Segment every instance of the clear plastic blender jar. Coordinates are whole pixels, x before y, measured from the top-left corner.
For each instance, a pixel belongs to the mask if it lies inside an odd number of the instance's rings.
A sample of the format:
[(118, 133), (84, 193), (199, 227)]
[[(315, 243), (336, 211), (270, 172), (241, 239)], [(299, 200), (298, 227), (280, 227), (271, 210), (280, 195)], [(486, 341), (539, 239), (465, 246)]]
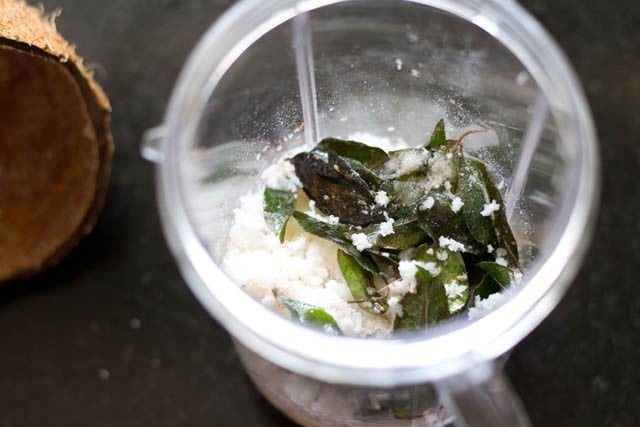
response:
[[(552, 310), (576, 273), (590, 237), (598, 191), (598, 163), (592, 118), (576, 78), (565, 58), (548, 35), (516, 2), (492, 0), (308, 0), (243, 0), (235, 5), (207, 32), (187, 62), (171, 98), (164, 124), (146, 134), (142, 154), (156, 162), (159, 206), (167, 239), (185, 278), (197, 298), (230, 333), (252, 380), (268, 399), (291, 418), (305, 425), (443, 425), (455, 419), (456, 426), (529, 425), (526, 415), (503, 374), (500, 359)], [(508, 294), (503, 303), (478, 320), (459, 320), (409, 337), (381, 340), (330, 336), (298, 325), (260, 305), (240, 288), (220, 269), (226, 238), (240, 196), (257, 185), (257, 177), (281, 150), (310, 141), (362, 131), (421, 144), (427, 131), (443, 116), (455, 128), (482, 126), (491, 134), (465, 148), (488, 164), (493, 176), (506, 182), (505, 194), (511, 222), (524, 257), (525, 273), (522, 283)], [(212, 189), (211, 197), (200, 198), (193, 189), (205, 184)]]

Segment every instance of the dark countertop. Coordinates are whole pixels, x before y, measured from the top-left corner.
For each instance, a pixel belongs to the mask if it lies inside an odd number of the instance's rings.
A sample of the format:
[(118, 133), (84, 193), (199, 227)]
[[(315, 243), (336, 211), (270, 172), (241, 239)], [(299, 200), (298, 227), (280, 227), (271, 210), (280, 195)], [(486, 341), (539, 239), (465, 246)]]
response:
[[(78, 46), (87, 63), (95, 65), (97, 75), (113, 103), (112, 127), (117, 147), (107, 205), (95, 231), (61, 265), (32, 280), (0, 290), (0, 427), (56, 426), (278, 426), (291, 425), (257, 393), (245, 375), (226, 333), (199, 305), (181, 279), (161, 235), (156, 209), (152, 167), (138, 156), (142, 131), (160, 122), (177, 74), (200, 34), (232, 2), (228, 0), (44, 0), (46, 11), (62, 6), (63, 14), (57, 20), (59, 31)], [(582, 80), (599, 129), (604, 169), (602, 207), (593, 245), (573, 287), (548, 319), (516, 348), (506, 367), (536, 426), (628, 426), (640, 424), (640, 295), (634, 269), (640, 264), (640, 224), (634, 212), (640, 207), (640, 195), (637, 174), (640, 167), (640, 8), (636, 0), (527, 0), (522, 3), (540, 19), (564, 48)]]

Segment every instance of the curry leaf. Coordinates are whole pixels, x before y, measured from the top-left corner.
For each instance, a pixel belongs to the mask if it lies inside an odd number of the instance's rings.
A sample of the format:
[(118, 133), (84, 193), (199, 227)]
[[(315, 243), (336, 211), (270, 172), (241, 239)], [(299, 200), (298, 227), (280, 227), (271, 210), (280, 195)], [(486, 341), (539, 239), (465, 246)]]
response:
[(429, 272), (418, 266), (416, 276), (416, 293), (412, 294), (407, 294), (402, 298), (403, 316), (395, 318), (394, 330), (403, 331), (416, 331), (424, 329), (427, 326), (438, 322), (450, 316), (445, 290), (441, 282), (433, 279)]
[(422, 202), (426, 195), (425, 188), (418, 183), (412, 181), (392, 180), (388, 180), (383, 183), (380, 188), (385, 191), (390, 199), (387, 209), (388, 214), (396, 220), (410, 217), (415, 215), (417, 205)]
[(290, 311), (294, 319), (303, 324), (319, 327), (325, 332), (337, 334), (341, 332), (334, 318), (321, 308), (292, 299), (287, 297), (275, 289), (273, 291), (276, 300)]
[(431, 268), (433, 272), (433, 280), (445, 289), (449, 312), (452, 314), (459, 312), (467, 303), (470, 296), (468, 276), (465, 261), (461, 254), (457, 252), (452, 252), (445, 249), (434, 247), (427, 245), (420, 245), (413, 254), (413, 259), (419, 262), (422, 266)]
[(344, 250), (355, 258), (362, 268), (369, 272), (376, 274), (381, 274), (383, 277), (388, 278), (390, 277), (383, 271), (381, 271), (369, 252), (361, 252), (356, 249), (353, 245), (349, 244), (343, 246)]
[(440, 263), (440, 273), (436, 278), (442, 285), (446, 291), (449, 311), (453, 314), (458, 312), (465, 307), (469, 299), (470, 294), (469, 289), (468, 277), (464, 261), (460, 253), (456, 252), (446, 251), (447, 258)]
[(468, 231), (461, 211), (454, 212), (451, 198), (443, 193), (435, 192), (431, 192), (425, 201), (430, 197), (434, 201), (418, 207), (417, 212), (417, 216), (419, 224), (434, 241), (438, 242), (441, 237), (447, 237), (463, 244), (465, 248), (464, 252), (479, 253), (482, 249)]
[(446, 140), (444, 120), (442, 118), (436, 125), (429, 140), (425, 146), (425, 148), (433, 149), (438, 147), (443, 144)]
[(481, 172), (474, 163), (468, 160), (464, 160), (458, 178), (458, 194), (463, 203), (462, 212), (467, 228), (475, 240), (484, 245), (497, 245), (493, 222), (491, 217), (481, 215), (485, 204), (490, 202), (487, 193), (483, 177)]
[(423, 264), (431, 262), (438, 263), (439, 261), (436, 255), (436, 250), (438, 250), (437, 246), (433, 246), (428, 244), (423, 244), (418, 246), (412, 255), (412, 259), (419, 262), (423, 263)]
[(397, 279), (399, 276), (397, 269), (400, 261), (397, 254), (375, 249), (368, 249), (367, 252), (378, 266), (380, 274), (387, 283)]
[(358, 251), (353, 245), (350, 239), (351, 235), (358, 232), (357, 228), (347, 224), (331, 224), (319, 220), (299, 211), (294, 211), (292, 215), (303, 229), (305, 231), (334, 242), (343, 247), (350, 255), (354, 256), (361, 266), (366, 270), (372, 273), (381, 273), (377, 265), (368, 253)]
[(458, 191), (459, 181), (459, 174), (462, 167), (462, 162), (464, 161), (464, 157), (461, 150), (461, 146), (458, 141), (453, 141), (450, 140), (446, 141), (443, 149), (446, 157), (448, 157), (452, 176), (450, 180), (452, 188), (452, 190), (454, 193)]
[(348, 158), (343, 158), (351, 168), (358, 173), (365, 182), (373, 189), (377, 190), (381, 186), (384, 181), (378, 175), (365, 165), (357, 160)]
[(512, 270), (495, 262), (483, 261), (485, 262), (480, 262), (476, 265), (490, 275), (502, 288), (504, 288), (511, 284), (514, 280), (514, 278)]
[(465, 265), (467, 270), (468, 280), (471, 287), (475, 287), (482, 279), (485, 275), (487, 273), (478, 266), (479, 263), (485, 261), (492, 261), (496, 258), (494, 255), (487, 252), (480, 254), (474, 254), (464, 253), (462, 254)]
[(325, 222), (299, 211), (294, 211), (292, 215), (304, 231), (311, 233), (341, 245), (347, 244), (351, 243), (347, 236), (350, 233), (357, 232), (357, 228), (344, 224), (332, 224)]
[(426, 308), (426, 324), (429, 325), (436, 323), (450, 316), (450, 310), (444, 286), (440, 280), (430, 280), (430, 274), (425, 270), (419, 267), (416, 276), (418, 284), (423, 286), (426, 285), (426, 297), (427, 301)]
[(416, 218), (408, 218), (393, 223), (393, 232), (385, 236), (380, 232), (381, 224), (371, 224), (360, 231), (367, 234), (376, 247), (391, 250), (404, 250), (422, 243), (428, 237), (419, 224)]
[(297, 176), (302, 183), (305, 191), (310, 198), (315, 201), (317, 207), (326, 214), (339, 217), (342, 222), (357, 225), (364, 225), (382, 219), (383, 215), (375, 209), (375, 198), (368, 184), (344, 159), (334, 152), (314, 149), (310, 152), (299, 153), (291, 159)]
[[(436, 125), (429, 140), (423, 147), (404, 149), (389, 152), (357, 142), (328, 138), (322, 141), (310, 152), (301, 153), (290, 159), (307, 195), (324, 214), (336, 216), (339, 221), (325, 221), (294, 210), (295, 196), (265, 190), (265, 220), (283, 238), (287, 220), (291, 214), (304, 230), (339, 245), (338, 264), (354, 299), (364, 311), (377, 314), (387, 309), (381, 296), (373, 285), (378, 273), (388, 284), (400, 277), (401, 262), (410, 254), (417, 269), (414, 288), (401, 299), (403, 315), (396, 316), (394, 330), (419, 330), (458, 313), (470, 304), (471, 294), (485, 298), (513, 282), (515, 271), (491, 261), (495, 257), (488, 252), (489, 245), (505, 249), (508, 266), (519, 266), (518, 249), (506, 217), (501, 195), (481, 162), (464, 158), (462, 139), (475, 131), (467, 132), (455, 141), (446, 138), (444, 121), (440, 120)], [(464, 245), (463, 252), (451, 251), (443, 236)], [(486, 216), (481, 214), (492, 200), (501, 205), (500, 209)], [(376, 204), (376, 197), (382, 190), (389, 199), (386, 203), (381, 194)], [(392, 218), (393, 232), (387, 232)], [(370, 241), (366, 244), (360, 233)]]
[(371, 273), (363, 269), (354, 257), (341, 250), (338, 250), (337, 259), (342, 274), (354, 300), (358, 302), (359, 306), (365, 311), (372, 314), (381, 314), (385, 312), (387, 308), (384, 304), (378, 302), (373, 298), (377, 293), (374, 287)]
[(493, 222), (499, 245), (506, 250), (512, 264), (521, 269), (519, 261), (518, 250), (517, 244), (510, 227), (506, 216), (506, 212), (501, 194), (493, 182), (488, 173), (485, 165), (481, 162), (472, 159), (472, 161), (481, 174), (490, 200), (494, 200), (499, 204), (500, 208), (497, 212), (492, 213)]
[(264, 191), (263, 208), (265, 221), (268, 226), (275, 234), (279, 236), (280, 242), (284, 241), (287, 222), (295, 208), (297, 198), (296, 193), (284, 190), (280, 190), (266, 187)]
[(491, 275), (487, 273), (480, 282), (475, 289), (473, 293), (474, 297), (478, 296), (482, 299), (486, 299), (492, 294), (500, 292), (503, 288), (495, 280)]
[[(396, 316), (394, 323), (394, 331), (416, 331), (423, 330), (427, 323), (426, 315), (427, 313), (427, 299), (428, 297), (427, 288), (432, 280), (428, 272), (421, 270), (425, 273), (420, 274), (420, 281), (416, 283), (416, 293), (407, 293), (402, 299), (402, 316)], [(416, 280), (418, 278), (416, 273)]]
[(379, 148), (370, 146), (363, 143), (354, 141), (337, 139), (338, 138), (325, 138), (317, 144), (316, 148), (320, 150), (331, 151), (343, 157), (353, 159), (361, 163), (368, 168), (375, 168), (385, 162), (388, 158), (387, 152)]
[(400, 221), (394, 224), (394, 232), (388, 236), (378, 235), (378, 236), (375, 242), (376, 246), (387, 249), (398, 250), (404, 250), (418, 245), (423, 242), (428, 238), (427, 235), (418, 223), (417, 219), (412, 219), (408, 220)]

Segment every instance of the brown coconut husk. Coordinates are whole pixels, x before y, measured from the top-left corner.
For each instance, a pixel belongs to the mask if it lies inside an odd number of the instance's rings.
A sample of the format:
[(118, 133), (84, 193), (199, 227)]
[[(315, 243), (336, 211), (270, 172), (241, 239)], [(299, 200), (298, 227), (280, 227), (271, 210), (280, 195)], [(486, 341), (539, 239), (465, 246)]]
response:
[(113, 143), (109, 128), (110, 106), (108, 100), (71, 46), (57, 33), (52, 17), (44, 16), (42, 11), (19, 0), (0, 0), (0, 284), (14, 279), (27, 277), (55, 264), (73, 248), (94, 226), (104, 201), (109, 177)]

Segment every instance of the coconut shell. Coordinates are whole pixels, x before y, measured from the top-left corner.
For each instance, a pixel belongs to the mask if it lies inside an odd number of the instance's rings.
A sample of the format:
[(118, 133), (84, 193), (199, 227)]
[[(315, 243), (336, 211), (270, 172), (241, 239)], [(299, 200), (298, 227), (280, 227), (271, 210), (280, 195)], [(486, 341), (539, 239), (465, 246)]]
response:
[(18, 0), (0, 0), (0, 283), (27, 277), (55, 264), (92, 230), (104, 202), (109, 177), (113, 143), (109, 128), (110, 108), (108, 100), (71, 46), (57, 33), (52, 17), (44, 16), (42, 11)]

